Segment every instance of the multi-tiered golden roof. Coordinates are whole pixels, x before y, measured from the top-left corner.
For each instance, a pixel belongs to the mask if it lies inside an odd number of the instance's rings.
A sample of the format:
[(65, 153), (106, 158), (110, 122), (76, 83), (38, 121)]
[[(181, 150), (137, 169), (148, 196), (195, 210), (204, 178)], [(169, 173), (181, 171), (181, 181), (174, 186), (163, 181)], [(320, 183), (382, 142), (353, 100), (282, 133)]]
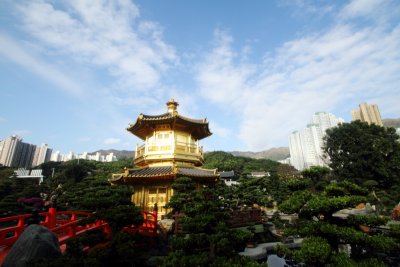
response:
[(160, 209), (159, 214), (164, 214), (168, 211), (162, 208), (168, 201), (173, 192), (171, 185), (174, 179), (179, 176), (185, 176), (193, 178), (198, 184), (215, 182), (219, 176), (216, 169), (205, 169), (200, 167), (204, 161), (202, 148), (199, 144), (199, 140), (211, 135), (207, 119), (191, 119), (178, 114), (177, 108), (178, 104), (173, 98), (166, 103), (168, 108), (167, 112), (163, 114), (154, 116), (140, 114), (135, 123), (130, 125), (127, 130), (144, 141), (144, 144), (136, 147), (134, 163), (137, 167), (130, 169), (126, 168), (124, 173), (118, 174), (113, 174), (111, 182), (115, 184), (129, 184), (134, 186), (134, 194), (132, 198), (133, 202), (145, 210), (151, 210), (156, 202)]

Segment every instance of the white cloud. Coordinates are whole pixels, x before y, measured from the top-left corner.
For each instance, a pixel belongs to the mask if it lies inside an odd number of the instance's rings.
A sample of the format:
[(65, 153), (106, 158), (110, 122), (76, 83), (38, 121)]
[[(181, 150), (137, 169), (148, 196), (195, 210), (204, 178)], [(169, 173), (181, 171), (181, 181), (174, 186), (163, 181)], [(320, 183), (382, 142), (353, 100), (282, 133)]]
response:
[(222, 127), (217, 123), (213, 120), (211, 121), (209, 121), (209, 126), (213, 133), (214, 134), (218, 135), (218, 136), (223, 138), (227, 138), (232, 134), (231, 129), (226, 128)]
[(307, 16), (311, 14), (315, 17), (321, 17), (325, 15), (325, 14), (333, 11), (334, 9), (333, 4), (328, 1), (305, 0), (280, 0), (279, 2), (278, 0), (278, 5), (289, 7), (293, 7), (296, 8), (294, 14), (297, 16)]
[(34, 73), (40, 76), (54, 84), (55, 88), (59, 88), (66, 92), (76, 96), (80, 96), (83, 90), (81, 86), (53, 66), (37, 58), (33, 55), (28, 53), (24, 47), (20, 43), (9, 37), (0, 33), (0, 45), (2, 49), (0, 49), (0, 55), (21, 66), (22, 66), (29, 71)]
[(342, 10), (338, 14), (338, 18), (344, 21), (351, 20), (360, 19), (364, 22), (367, 20), (373, 21), (379, 25), (386, 25), (393, 18), (400, 17), (400, 6), (398, 5), (398, 1), (394, 0), (351, 0), (348, 4), (344, 6)]
[[(350, 107), (355, 107), (361, 102), (368, 100), (379, 105), (382, 114), (389, 110), (383, 104), (398, 98), (398, 87), (400, 80), (400, 24), (385, 28), (380, 25), (376, 27), (370, 26), (361, 28), (339, 21), (323, 34), (309, 34), (285, 43), (274, 54), (268, 53), (263, 62), (256, 66), (240, 61), (241, 55), (233, 49), (232, 38), (225, 33), (217, 32), (215, 36), (217, 41), (214, 47), (205, 57), (204, 61), (198, 65), (197, 77), (201, 94), (207, 99), (236, 112), (240, 119), (239, 137), (246, 145), (246, 149), (259, 150), (273, 146), (287, 144), (287, 139), (291, 131), (305, 127), (314, 112), (320, 111), (350, 113)], [(400, 105), (391, 105), (390, 112), (400, 113)]]
[(199, 82), (202, 94), (206, 96), (215, 102), (236, 102), (238, 95), (246, 94), (246, 79), (253, 74), (254, 70), (253, 66), (249, 64), (235, 64), (234, 60), (238, 55), (233, 50), (231, 46), (233, 39), (225, 32), (218, 30), (214, 31), (215, 43), (215, 48), (206, 57), (204, 61), (199, 66), (197, 77), (198, 82)]
[(104, 140), (103, 143), (108, 145), (117, 144), (121, 142), (121, 140), (117, 138), (108, 138)]
[(5, 122), (8, 120), (3, 117), (0, 117), (0, 123)]
[(156, 86), (164, 72), (177, 60), (174, 49), (162, 40), (162, 31), (160, 26), (153, 22), (139, 20), (139, 9), (130, 1), (97, 1), (85, 0), (66, 1), (63, 10), (49, 1), (27, 1), (17, 6), (27, 31), (49, 48), (54, 48), (53, 53), (61, 53), (72, 57), (77, 61), (96, 65), (107, 69), (109, 73), (120, 80), (120, 84), (126, 87), (147, 88)]
[(341, 12), (341, 16), (346, 17), (350, 17), (365, 16), (369, 15), (379, 8), (381, 6), (385, 4), (386, 0), (352, 0), (350, 3), (345, 6)]

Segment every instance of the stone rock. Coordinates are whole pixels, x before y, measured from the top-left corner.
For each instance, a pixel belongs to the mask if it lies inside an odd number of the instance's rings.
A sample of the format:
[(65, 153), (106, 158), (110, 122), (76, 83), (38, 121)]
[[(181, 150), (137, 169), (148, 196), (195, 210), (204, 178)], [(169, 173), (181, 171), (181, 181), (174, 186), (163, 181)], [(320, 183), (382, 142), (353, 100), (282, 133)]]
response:
[(57, 236), (53, 233), (47, 228), (40, 225), (33, 224), (28, 226), (15, 243), (11, 248), (8, 254), (3, 263), (2, 267), (27, 267), (30, 261), (41, 258), (56, 258), (61, 256), (60, 246), (59, 245)]
[(165, 234), (170, 233), (173, 231), (173, 227), (174, 227), (175, 220), (171, 219), (162, 219), (164, 220), (160, 220), (158, 223), (160, 231)]

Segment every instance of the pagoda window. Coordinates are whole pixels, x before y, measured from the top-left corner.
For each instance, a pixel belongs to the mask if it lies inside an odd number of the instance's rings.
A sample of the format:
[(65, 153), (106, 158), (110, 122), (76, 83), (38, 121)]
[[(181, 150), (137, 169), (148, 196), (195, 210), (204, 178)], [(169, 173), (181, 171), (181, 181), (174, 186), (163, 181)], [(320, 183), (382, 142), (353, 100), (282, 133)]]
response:
[(148, 137), (146, 142), (147, 146), (147, 151), (151, 152), (166, 151), (171, 151), (172, 149), (172, 137), (173, 135), (171, 131), (159, 131), (157, 132), (153, 132), (153, 135), (149, 136)]
[(149, 194), (157, 194), (157, 188), (149, 188)]
[(158, 141), (163, 142), (170, 141), (171, 132), (159, 132), (158, 134), (157, 132), (156, 139), (157, 137), (157, 142), (160, 142)]

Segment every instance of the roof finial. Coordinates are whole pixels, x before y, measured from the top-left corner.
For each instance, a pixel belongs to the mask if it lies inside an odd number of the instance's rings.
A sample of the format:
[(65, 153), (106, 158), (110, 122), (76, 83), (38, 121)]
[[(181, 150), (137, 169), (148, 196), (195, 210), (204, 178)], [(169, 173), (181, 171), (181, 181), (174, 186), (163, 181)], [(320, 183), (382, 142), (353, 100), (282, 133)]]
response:
[(168, 112), (174, 115), (177, 114), (177, 106), (179, 105), (172, 97), (166, 104), (168, 108)]

